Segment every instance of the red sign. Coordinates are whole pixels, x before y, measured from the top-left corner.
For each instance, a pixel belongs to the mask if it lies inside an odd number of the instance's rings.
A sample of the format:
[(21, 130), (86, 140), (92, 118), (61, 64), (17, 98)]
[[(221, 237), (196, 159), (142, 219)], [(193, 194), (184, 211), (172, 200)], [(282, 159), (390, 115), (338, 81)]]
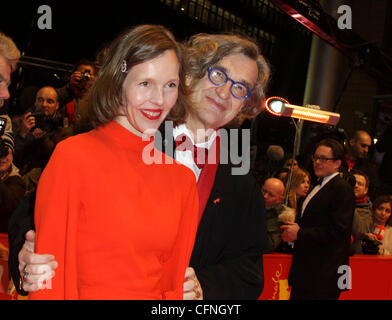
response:
[[(351, 278), (351, 289), (347, 291), (342, 292), (340, 296), (340, 300), (392, 300), (392, 256), (368, 255), (356, 255), (350, 258)], [(264, 266), (264, 279), (265, 281), (263, 293), (258, 300), (288, 300), (290, 295), (290, 288), (288, 285), (288, 276), (290, 268), (292, 255), (284, 254), (267, 254), (263, 256)]]

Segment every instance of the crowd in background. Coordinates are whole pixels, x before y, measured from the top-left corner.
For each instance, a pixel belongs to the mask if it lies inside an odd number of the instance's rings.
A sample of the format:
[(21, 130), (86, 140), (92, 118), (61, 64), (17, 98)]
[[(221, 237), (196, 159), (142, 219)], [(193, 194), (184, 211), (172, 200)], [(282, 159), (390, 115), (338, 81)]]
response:
[[(388, 255), (392, 254), (392, 221), (391, 217), (392, 205), (391, 183), (387, 168), (388, 155), (384, 155), (384, 160), (381, 165), (372, 160), (370, 154), (372, 148), (379, 151), (387, 151), (391, 141), (388, 136), (391, 132), (389, 127), (375, 146), (369, 133), (364, 130), (358, 130), (352, 136), (341, 142), (345, 151), (344, 160), (340, 169), (340, 175), (352, 186), (356, 204), (352, 226), (351, 247), (351, 254), (373, 254)], [(261, 187), (264, 196), (267, 212), (267, 225), (270, 243), (269, 252), (276, 252), (292, 253), (292, 247), (287, 245), (281, 238), (282, 230), (280, 226), (288, 221), (295, 221), (298, 210), (306, 196), (318, 182), (314, 174), (309, 159), (313, 153), (301, 154), (295, 159), (285, 156), (285, 151), (280, 145), (271, 145), (267, 150), (267, 156), (263, 162), (259, 163), (255, 172)]]

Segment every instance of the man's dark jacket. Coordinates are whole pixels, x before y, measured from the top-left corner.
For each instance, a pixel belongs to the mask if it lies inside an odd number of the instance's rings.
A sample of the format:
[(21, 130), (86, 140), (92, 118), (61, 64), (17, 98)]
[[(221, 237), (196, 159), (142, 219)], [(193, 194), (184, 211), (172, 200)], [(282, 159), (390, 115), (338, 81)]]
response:
[[(219, 164), (212, 189), (198, 229), (190, 263), (190, 266), (194, 268), (203, 290), (204, 299), (256, 299), (260, 296), (264, 285), (263, 262), (262, 255), (268, 244), (266, 229), (264, 200), (259, 186), (254, 178), (250, 174), (242, 175), (232, 175), (233, 164)], [(174, 150), (170, 147), (174, 146), (172, 132), (166, 132), (166, 136), (162, 125), (160, 131), (163, 137), (162, 146), (156, 145), (157, 149), (162, 149), (167, 154), (173, 157)], [(160, 138), (155, 140), (160, 143)]]
[(338, 175), (322, 187), (308, 203), (302, 216), (298, 213), (298, 223), (300, 227), (294, 246), (294, 252), (289, 277), (289, 284), (292, 288), (291, 293), (293, 299), (337, 299), (341, 290), (338, 285), (339, 277), (347, 273), (347, 268), (343, 266), (349, 266), (350, 241), (355, 204), (355, 199), (352, 187)]

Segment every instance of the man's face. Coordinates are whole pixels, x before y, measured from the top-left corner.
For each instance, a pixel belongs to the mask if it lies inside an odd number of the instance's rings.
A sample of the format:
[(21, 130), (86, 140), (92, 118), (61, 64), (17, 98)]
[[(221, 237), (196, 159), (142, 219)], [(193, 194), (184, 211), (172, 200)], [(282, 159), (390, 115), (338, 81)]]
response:
[[(284, 165), (284, 167), (290, 169), (292, 164), (293, 159), (290, 159), (286, 160), (286, 161)], [(294, 169), (298, 168), (298, 164), (297, 160), (294, 159), (294, 163), (293, 168)]]
[(313, 164), (314, 172), (317, 177), (322, 178), (326, 177), (334, 173), (339, 171), (339, 168), (341, 164), (341, 160), (335, 160), (334, 157), (333, 152), (331, 148), (323, 145), (320, 145), (316, 150), (313, 156)]
[(4, 172), (8, 170), (12, 164), (13, 160), (13, 154), (11, 149), (9, 147), (8, 149), (8, 153), (5, 157), (1, 158), (0, 159), (0, 172)]
[(354, 174), (355, 180), (356, 178), (356, 183), (354, 189), (354, 194), (356, 199), (359, 199), (366, 195), (368, 191), (368, 187), (366, 185), (366, 179), (364, 176), (356, 174)]
[(4, 57), (0, 55), (0, 107), (4, 106), (4, 101), (10, 98), (10, 94), (8, 90), (8, 86), (10, 85), (11, 77), (11, 65)]
[(283, 202), (284, 196), (284, 186), (282, 182), (278, 183), (278, 181), (267, 179), (262, 187), (262, 191), (265, 203), (265, 207), (271, 207), (275, 205)]
[(371, 137), (367, 134), (364, 133), (359, 135), (356, 139), (351, 139), (349, 143), (354, 157), (357, 159), (366, 159), (368, 154), (369, 149), (371, 145)]
[(44, 87), (38, 91), (36, 95), (35, 106), (36, 111), (45, 113), (46, 116), (50, 116), (54, 115), (54, 114), (59, 107), (59, 103), (57, 99), (57, 94), (54, 88), (48, 87)]
[[(232, 83), (229, 79), (223, 86), (217, 86), (210, 82), (208, 75), (207, 71), (205, 76), (196, 83), (192, 89), (191, 99), (193, 104), (193, 110), (186, 122), (198, 128), (213, 129), (220, 128), (234, 119), (246, 103), (246, 99), (240, 100), (233, 97), (230, 91)], [(251, 90), (256, 82), (258, 74), (257, 62), (249, 58), (242, 54), (230, 54), (213, 66), (221, 69), (226, 72), (227, 76), (237, 82), (241, 82), (247, 85)]]

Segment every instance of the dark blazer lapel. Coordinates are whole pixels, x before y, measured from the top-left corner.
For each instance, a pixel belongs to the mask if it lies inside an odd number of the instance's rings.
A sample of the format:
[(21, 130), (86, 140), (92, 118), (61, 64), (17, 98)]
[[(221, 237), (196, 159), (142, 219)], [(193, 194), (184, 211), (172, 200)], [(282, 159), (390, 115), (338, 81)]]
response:
[[(322, 202), (320, 202), (320, 199), (324, 198), (326, 195), (326, 191), (328, 194), (328, 190), (331, 184), (333, 184), (339, 176), (340, 175), (336, 175), (336, 176), (326, 183), (312, 198), (307, 205), (301, 218), (299, 219), (304, 219), (304, 218), (309, 210), (314, 210), (315, 207), (321, 204), (322, 207)], [(321, 210), (324, 208), (320, 208)]]

